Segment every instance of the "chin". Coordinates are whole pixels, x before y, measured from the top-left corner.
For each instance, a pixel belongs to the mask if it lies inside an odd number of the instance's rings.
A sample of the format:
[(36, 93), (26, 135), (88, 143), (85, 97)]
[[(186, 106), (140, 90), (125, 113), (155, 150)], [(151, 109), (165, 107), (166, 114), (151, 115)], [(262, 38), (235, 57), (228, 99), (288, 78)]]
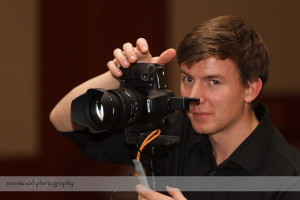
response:
[(211, 124), (206, 120), (195, 120), (193, 117), (193, 115), (189, 115), (189, 118), (191, 122), (193, 128), (195, 132), (197, 132), (199, 134), (211, 134), (213, 132), (213, 128), (209, 126), (211, 126)]
[(208, 125), (209, 124), (204, 124), (202, 125), (196, 122), (192, 122), (192, 126), (195, 132), (199, 133), (197, 134), (202, 134), (206, 135), (213, 134), (214, 132), (212, 128), (207, 127)]

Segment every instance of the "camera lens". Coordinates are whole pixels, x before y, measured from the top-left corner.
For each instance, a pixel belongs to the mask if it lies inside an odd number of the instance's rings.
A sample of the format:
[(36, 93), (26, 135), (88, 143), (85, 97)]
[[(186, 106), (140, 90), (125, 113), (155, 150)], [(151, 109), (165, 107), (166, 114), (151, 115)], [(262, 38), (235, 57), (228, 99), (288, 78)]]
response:
[(106, 129), (109, 129), (113, 127), (122, 127), (129, 126), (133, 124), (138, 120), (144, 117), (141, 113), (146, 113), (141, 111), (145, 106), (145, 101), (146, 101), (140, 93), (134, 90), (124, 89), (119, 89), (117, 90), (102, 90), (103, 94), (102, 96), (96, 96), (92, 101), (90, 109), (91, 116), (94, 121), (98, 124), (102, 126)]

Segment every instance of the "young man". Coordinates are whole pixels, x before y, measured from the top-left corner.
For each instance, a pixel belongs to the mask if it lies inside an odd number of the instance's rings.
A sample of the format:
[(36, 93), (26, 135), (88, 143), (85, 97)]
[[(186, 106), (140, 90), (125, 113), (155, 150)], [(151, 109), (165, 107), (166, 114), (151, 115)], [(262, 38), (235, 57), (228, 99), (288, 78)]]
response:
[[(260, 36), (254, 29), (239, 18), (230, 16), (221, 16), (202, 23), (187, 34), (181, 42), (177, 51), (178, 57), (178, 62), (181, 72), (181, 95), (187, 97), (195, 97), (200, 98), (200, 103), (190, 105), (190, 109), (185, 113), (177, 113), (170, 116), (170, 126), (167, 134), (181, 136), (181, 144), (169, 152), (165, 160), (166, 175), (175, 176), (209, 176), (286, 176), (299, 175), (300, 169), (300, 154), (289, 145), (280, 133), (272, 124), (263, 106), (256, 102), (268, 77), (268, 70), (269, 60), (268, 51)], [(136, 47), (129, 43), (123, 44), (123, 50), (117, 48), (114, 52), (115, 59), (107, 63), (110, 71), (84, 83), (74, 89), (60, 101), (51, 113), (50, 118), (56, 129), (66, 136), (74, 140), (84, 154), (94, 159), (102, 161), (130, 163), (130, 147), (125, 143), (123, 134), (112, 130), (107, 138), (95, 140), (88, 133), (76, 130), (82, 129), (72, 122), (70, 114), (71, 101), (89, 88), (99, 88), (110, 89), (119, 87), (117, 77), (122, 76), (119, 66), (130, 67), (130, 63), (141, 62), (158, 63), (164, 65), (173, 59), (176, 54), (175, 49), (168, 49), (158, 57), (151, 57), (146, 40), (141, 38), (137, 42)], [(183, 194), (189, 199), (268, 199), (293, 198), (291, 193), (266, 193), (203, 193), (193, 193)], [(138, 186), (139, 199), (172, 199), (154, 191), (144, 191)], [(175, 199), (186, 199), (179, 191), (170, 191), (171, 196)]]

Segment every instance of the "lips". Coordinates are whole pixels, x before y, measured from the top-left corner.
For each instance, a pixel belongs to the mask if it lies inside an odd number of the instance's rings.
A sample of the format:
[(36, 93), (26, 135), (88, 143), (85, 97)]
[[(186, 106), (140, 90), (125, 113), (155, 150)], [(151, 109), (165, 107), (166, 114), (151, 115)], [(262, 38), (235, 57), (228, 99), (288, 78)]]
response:
[(211, 115), (211, 113), (201, 112), (199, 113), (193, 113), (193, 115), (200, 116), (204, 116)]
[(193, 116), (195, 119), (204, 119), (209, 117), (213, 114), (212, 113), (206, 112), (190, 112)]
[(207, 112), (203, 112), (197, 113), (198, 112), (193, 112), (193, 114), (200, 115), (205, 115), (212, 114)]

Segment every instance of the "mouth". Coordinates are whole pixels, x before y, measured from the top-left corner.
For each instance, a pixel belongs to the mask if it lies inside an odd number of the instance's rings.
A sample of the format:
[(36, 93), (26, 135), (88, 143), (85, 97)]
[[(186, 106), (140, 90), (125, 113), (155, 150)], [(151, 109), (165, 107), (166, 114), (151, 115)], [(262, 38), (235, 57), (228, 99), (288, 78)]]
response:
[(191, 113), (195, 119), (204, 119), (209, 117), (213, 114), (212, 113), (204, 112), (191, 112)]

